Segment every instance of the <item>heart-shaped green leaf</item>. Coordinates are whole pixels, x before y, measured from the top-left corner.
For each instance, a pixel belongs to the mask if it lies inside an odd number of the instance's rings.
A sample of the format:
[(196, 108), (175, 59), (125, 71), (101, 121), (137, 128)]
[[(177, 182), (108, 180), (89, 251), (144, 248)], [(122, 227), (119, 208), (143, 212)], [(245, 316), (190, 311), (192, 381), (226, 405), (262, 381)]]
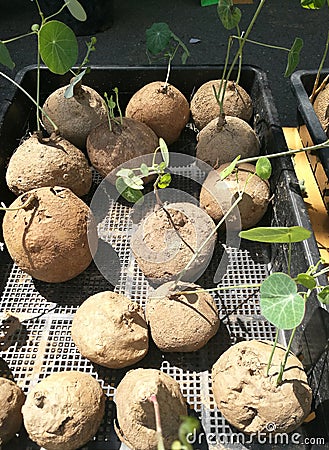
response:
[(74, 95), (74, 86), (78, 84), (81, 81), (87, 70), (88, 69), (84, 69), (81, 73), (73, 78), (70, 82), (70, 83), (66, 89), (64, 95), (65, 98), (72, 98)]
[(327, 286), (323, 288), (317, 296), (319, 301), (323, 303), (324, 304), (329, 305), (329, 286)]
[(80, 21), (86, 21), (87, 17), (86, 13), (83, 7), (78, 0), (64, 0), (64, 3), (66, 3), (67, 7), (74, 18)]
[(313, 276), (310, 275), (305, 273), (299, 273), (296, 280), (298, 284), (300, 284), (308, 289), (312, 290), (313, 289), (316, 287), (316, 282)]
[(305, 312), (305, 302), (302, 296), (297, 293), (297, 288), (296, 284), (287, 274), (281, 273), (272, 273), (262, 284), (260, 290), (260, 303), (262, 315), (270, 322), (279, 329), (287, 330), (295, 328), (302, 322)]
[(300, 242), (307, 239), (311, 236), (311, 232), (303, 227), (297, 226), (291, 227), (259, 227), (239, 232), (239, 236), (242, 238), (247, 239), (252, 241), (272, 243), (287, 243)]
[(125, 168), (121, 168), (117, 173), (116, 175), (119, 177), (130, 177), (134, 176), (134, 173), (132, 169)]
[(261, 179), (265, 180), (269, 179), (272, 173), (272, 167), (270, 161), (267, 157), (261, 157), (257, 160), (256, 167), (256, 173)]
[(146, 30), (146, 43), (147, 49), (151, 54), (156, 55), (164, 51), (167, 47), (172, 37), (172, 33), (168, 25), (165, 23), (159, 22), (161, 23), (154, 23), (151, 27)]
[(68, 26), (61, 22), (54, 20), (45, 23), (41, 28), (39, 34), (39, 46), (40, 56), (51, 72), (58, 74), (64, 74), (70, 70), (74, 66), (77, 61), (78, 55), (78, 45), (76, 37), (73, 31)]
[(119, 177), (116, 181), (116, 187), (121, 196), (131, 203), (135, 203), (143, 198), (143, 194), (141, 190), (130, 188), (132, 187), (127, 186), (123, 178)]
[(217, 8), (217, 12), (220, 19), (224, 27), (229, 30), (235, 28), (239, 23), (241, 19), (242, 14), (240, 9), (234, 5), (232, 0), (219, 0)]
[(159, 188), (165, 188), (169, 186), (171, 181), (171, 176), (168, 172), (160, 177), (160, 179), (157, 184)]
[(322, 8), (325, 5), (326, 1), (327, 0), (301, 0), (301, 5), (303, 8), (310, 9), (318, 9)]
[(159, 145), (163, 161), (165, 163), (165, 167), (168, 167), (169, 165), (169, 153), (167, 145), (164, 139), (163, 138), (159, 138)]
[(144, 163), (142, 163), (140, 167), (140, 170), (143, 176), (148, 176), (149, 172), (149, 170), (148, 166)]
[(236, 167), (236, 165), (238, 161), (241, 157), (241, 155), (238, 155), (227, 167), (220, 172), (220, 179), (223, 180), (229, 176), (233, 171)]
[(15, 64), (11, 58), (10, 54), (6, 46), (3, 42), (0, 41), (0, 63), (4, 65), (10, 69), (13, 69), (15, 66)]
[(289, 77), (294, 71), (299, 63), (300, 55), (300, 53), (303, 47), (303, 41), (302, 39), (297, 37), (294, 42), (288, 54), (288, 59), (286, 69), (284, 76)]

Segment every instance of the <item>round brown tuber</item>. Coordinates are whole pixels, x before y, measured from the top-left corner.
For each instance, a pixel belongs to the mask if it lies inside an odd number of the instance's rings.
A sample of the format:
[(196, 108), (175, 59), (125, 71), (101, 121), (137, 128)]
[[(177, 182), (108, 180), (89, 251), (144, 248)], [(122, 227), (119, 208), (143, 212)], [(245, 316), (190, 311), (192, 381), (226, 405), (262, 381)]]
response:
[(317, 95), (313, 104), (314, 110), (326, 134), (328, 135), (329, 123), (329, 85), (327, 84)]
[[(149, 281), (158, 284), (173, 280), (187, 265), (195, 252), (214, 230), (215, 225), (212, 219), (201, 208), (191, 203), (182, 202), (178, 203), (171, 203), (152, 212), (143, 219), (132, 237), (131, 246), (133, 253), (140, 268)], [(210, 261), (216, 239), (216, 232), (202, 249), (199, 255), (187, 270), (182, 280), (193, 282), (204, 272)]]
[[(107, 121), (92, 130), (87, 139), (87, 149), (88, 155), (93, 166), (104, 178), (119, 166), (139, 156), (146, 155), (153, 155), (154, 152), (158, 145), (158, 138), (151, 128), (145, 124), (134, 119), (128, 118), (123, 118), (123, 124), (121, 125), (112, 121), (112, 132)], [(149, 156), (149, 162), (151, 165), (152, 156)]]
[[(216, 333), (219, 327), (219, 320), (217, 307), (213, 298), (209, 292), (203, 291), (198, 291), (201, 287), (191, 283), (179, 283), (174, 291), (171, 292), (172, 283), (166, 283), (153, 291), (148, 299), (146, 306), (146, 317), (149, 324), (152, 337), (157, 347), (166, 352), (190, 352), (198, 350), (204, 346)], [(196, 291), (188, 294), (179, 294), (178, 291)]]
[(16, 150), (9, 162), (6, 174), (6, 179), (9, 189), (18, 195), (33, 189), (48, 186), (52, 187), (57, 186), (67, 187), (73, 191), (76, 195), (81, 196), (85, 195), (89, 192), (92, 181), (92, 173), (87, 160), (83, 153), (68, 141), (61, 138), (47, 139), (39, 140), (37, 135), (34, 134), (23, 142)]
[(204, 161), (212, 167), (216, 168), (225, 163), (233, 161), (237, 156), (241, 155), (241, 159), (258, 155), (260, 151), (260, 147), (258, 138), (255, 132), (247, 122), (239, 118), (230, 116), (226, 116), (224, 119), (221, 117), (214, 119), (204, 128), (200, 132), (197, 137), (196, 157), (201, 160)]
[(19, 430), (22, 424), (23, 419), (21, 409), (25, 401), (25, 396), (22, 390), (12, 381), (1, 377), (0, 380), (0, 447), (12, 439)]
[(282, 382), (277, 386), (278, 373), (286, 351), (279, 346), (276, 348), (268, 376), (265, 375), (273, 343), (252, 340), (240, 342), (234, 345), (222, 354), (214, 365), (212, 371), (212, 386), (215, 399), (219, 409), (228, 422), (238, 429), (246, 433), (268, 433), (273, 430), (277, 433), (288, 433), (296, 429), (310, 413), (312, 393), (307, 381), (307, 377), (300, 361), (291, 353), (288, 358)]
[[(104, 121), (107, 117), (107, 111), (105, 103), (101, 96), (93, 89), (88, 86), (77, 84), (74, 88), (74, 96), (70, 98), (65, 98), (64, 94), (68, 86), (61, 87), (48, 96), (42, 108), (58, 127), (60, 135), (82, 150), (85, 148), (87, 137), (91, 130)], [(43, 120), (45, 127), (50, 135), (54, 130), (53, 126), (43, 113)]]
[[(220, 108), (214, 93), (214, 87), (218, 91), (221, 84), (222, 80), (210, 80), (202, 85), (195, 93), (190, 103), (191, 114), (196, 127), (200, 130), (204, 128), (207, 124), (220, 115)], [(238, 117), (246, 121), (250, 120), (253, 112), (252, 101), (248, 93), (239, 85), (231, 81), (228, 81), (226, 87), (223, 105), (225, 115)], [(226, 83), (224, 79), (222, 84)]]
[[(241, 228), (244, 229), (250, 228), (256, 225), (264, 215), (268, 207), (270, 196), (270, 187), (268, 181), (262, 179), (255, 174), (255, 166), (245, 163), (238, 165), (236, 170), (229, 175), (223, 180), (220, 179), (220, 174), (229, 164), (222, 164), (216, 171), (211, 171), (208, 175), (202, 186), (200, 194), (200, 206), (212, 217), (215, 222), (219, 222), (223, 218), (224, 214), (230, 207), (232, 203), (239, 193), (244, 190), (241, 200), (238, 205), (241, 221)], [(234, 217), (230, 217), (232, 227), (240, 226), (240, 222), (234, 223)], [(229, 190), (231, 196), (225, 195), (225, 190)]]
[(75, 277), (88, 267), (96, 250), (98, 237), (95, 223), (89, 207), (69, 189), (60, 187), (46, 187), (32, 190), (18, 197), (10, 206), (4, 217), (3, 224), (3, 233), (6, 246), (12, 258), (19, 268), (36, 279), (47, 282), (63, 282)]
[(71, 330), (72, 338), (81, 354), (90, 360), (100, 365), (111, 368), (122, 368), (133, 364), (141, 360), (146, 354), (148, 350), (148, 329), (142, 308), (135, 302), (133, 302), (123, 295), (109, 291), (104, 292), (100, 292), (88, 298), (79, 308), (74, 316)]
[(136, 369), (128, 372), (119, 384), (116, 391), (115, 397), (115, 401), (117, 408), (117, 417), (118, 425), (116, 430), (120, 440), (133, 450), (158, 450), (158, 437), (156, 429), (156, 425), (154, 405), (150, 400), (152, 395), (155, 395), (159, 406), (164, 444), (165, 449), (170, 448), (174, 440), (178, 438), (178, 431), (181, 421), (180, 416), (187, 416), (187, 409), (185, 401), (181, 393), (179, 385), (173, 378), (159, 370), (153, 369)]
[(24, 405), (22, 409), (25, 428), (30, 438), (39, 445), (48, 450), (74, 450), (83, 446), (96, 434), (102, 420), (105, 409), (105, 396), (100, 385), (91, 375), (77, 371), (66, 371), (51, 374), (33, 387), (28, 394)]
[(126, 109), (125, 115), (145, 123), (155, 132), (157, 136), (163, 138), (168, 145), (171, 144), (177, 140), (189, 119), (190, 113), (189, 105), (184, 95), (178, 89), (171, 85), (159, 81), (155, 81), (146, 85), (136, 92), (130, 99)]

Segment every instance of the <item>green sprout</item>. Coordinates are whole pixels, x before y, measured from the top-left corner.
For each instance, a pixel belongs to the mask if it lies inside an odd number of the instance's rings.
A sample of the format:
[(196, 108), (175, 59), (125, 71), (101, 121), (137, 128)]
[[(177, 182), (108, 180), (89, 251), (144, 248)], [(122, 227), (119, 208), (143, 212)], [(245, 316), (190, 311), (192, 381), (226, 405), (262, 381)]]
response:
[[(122, 168), (117, 172), (116, 187), (121, 196), (130, 202), (135, 203), (143, 198), (142, 190), (144, 189), (144, 185), (143, 178), (156, 175), (156, 179), (153, 185), (154, 191), (158, 204), (162, 204), (158, 194), (158, 188), (162, 189), (168, 187), (171, 181), (171, 175), (166, 171), (169, 166), (169, 152), (165, 141), (161, 138), (159, 138), (159, 145), (154, 152), (151, 166), (148, 166), (143, 162), (140, 167), (132, 169)], [(159, 151), (161, 154), (162, 160), (160, 163), (156, 163), (156, 158)]]
[[(69, 0), (55, 13), (48, 17), (45, 17), (40, 7), (38, 0), (35, 0), (39, 15), (41, 20), (41, 24), (32, 24), (29, 32), (23, 34), (6, 40), (0, 40), (0, 63), (12, 70), (16, 66), (8, 49), (7, 45), (17, 40), (33, 35), (37, 37), (37, 78), (36, 101), (33, 101), (36, 105), (37, 130), (40, 134), (40, 106), (40, 71), (41, 61), (47, 66), (50, 71), (56, 74), (62, 75), (68, 72), (76, 64), (78, 57), (78, 44), (77, 39), (72, 29), (65, 24), (53, 18), (59, 14), (66, 6), (76, 19), (81, 20), (86, 20), (86, 15), (82, 6), (77, 0)], [(87, 59), (94, 46), (95, 40), (93, 37), (88, 48)], [(59, 128), (50, 120), (56, 132)], [(7, 75), (6, 79), (15, 84)], [(5, 75), (0, 73), (2, 77)]]
[[(112, 121), (118, 125), (123, 125), (123, 117), (121, 109), (119, 103), (119, 92), (117, 87), (116, 86), (113, 90), (115, 94), (115, 101), (112, 94), (109, 98), (107, 92), (104, 92), (104, 97), (106, 101), (107, 118), (108, 118), (109, 129), (112, 133), (113, 128), (112, 127)], [(116, 116), (114, 112), (116, 107), (117, 108), (119, 115), (119, 120)]]
[[(301, 242), (311, 236), (311, 232), (303, 227), (297, 226), (293, 227), (260, 227), (240, 232), (240, 237), (246, 239), (263, 243), (288, 244), (288, 273), (275, 272), (269, 275), (263, 282), (260, 287), (260, 301), (261, 313), (270, 323), (276, 327), (276, 336), (273, 345), (267, 368), (267, 376), (269, 371), (277, 343), (280, 330), (292, 330), (283, 361), (281, 363), (277, 381), (278, 386), (282, 381), (283, 375), (294, 337), (297, 329), (303, 320), (305, 315), (305, 307), (307, 300), (314, 289), (320, 289), (317, 295), (318, 300), (325, 304), (329, 304), (329, 286), (319, 287), (316, 280), (319, 276), (329, 271), (329, 268), (318, 271), (318, 267), (322, 261), (320, 260), (316, 265), (309, 268), (306, 273), (301, 273), (292, 279), (290, 272), (291, 268), (292, 243)], [(303, 289), (301, 292), (299, 286)]]
[(180, 38), (175, 34), (174, 34), (166, 23), (161, 22), (159, 23), (154, 23), (151, 27), (146, 30), (146, 37), (147, 55), (150, 62), (155, 59), (163, 58), (168, 61), (167, 73), (165, 83), (165, 89), (168, 83), (171, 68), (171, 64), (178, 51), (181, 50), (181, 60), (182, 64), (185, 64), (190, 54), (186, 46)]
[[(250, 40), (249, 36), (256, 21), (265, 3), (265, 0), (261, 0), (245, 32), (242, 33), (239, 26), (242, 16), (242, 12), (238, 7), (234, 5), (233, 0), (219, 0), (217, 10), (218, 16), (225, 29), (230, 30), (235, 29), (237, 34), (229, 36), (228, 41), (227, 50), (222, 78), (219, 88), (213, 88), (216, 99), (220, 107), (221, 114), (224, 114), (223, 107), (223, 102), (227, 84), (236, 65), (238, 62), (238, 72), (235, 83), (239, 83), (242, 65), (243, 48), (246, 42), (288, 52), (288, 59), (284, 77), (290, 76), (297, 66), (299, 62), (300, 53), (303, 46), (303, 41), (300, 37), (295, 39), (290, 49), (260, 42), (254, 40)], [(231, 64), (229, 64), (230, 54), (234, 39), (238, 41), (238, 48), (233, 59)]]

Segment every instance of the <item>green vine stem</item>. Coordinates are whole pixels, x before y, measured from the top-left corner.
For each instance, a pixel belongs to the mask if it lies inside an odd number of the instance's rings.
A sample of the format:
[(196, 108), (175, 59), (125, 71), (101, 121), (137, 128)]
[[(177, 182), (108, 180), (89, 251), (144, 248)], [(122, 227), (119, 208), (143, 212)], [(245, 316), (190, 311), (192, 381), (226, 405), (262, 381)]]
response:
[(279, 334), (279, 330), (277, 327), (276, 331), (275, 340), (274, 340), (271, 352), (267, 366), (266, 371), (266, 375), (268, 378), (270, 368), (271, 368), (273, 358), (275, 350), (277, 345)]
[(226, 75), (224, 72), (222, 78), (225, 78), (225, 83), (222, 92), (218, 92), (216, 98), (222, 97), (221, 98), (219, 103), (223, 103), (226, 89), (227, 81), (229, 80), (235, 66), (238, 61), (239, 58), (242, 53), (244, 46), (253, 27), (255, 22), (259, 15), (265, 3), (265, 0), (261, 0), (251, 21), (246, 31), (241, 39), (241, 43), (239, 46), (239, 48), (234, 57), (229, 70), (228, 71)]
[(202, 250), (208, 243), (213, 236), (224, 222), (228, 216), (234, 209), (236, 207), (237, 207), (242, 198), (244, 192), (240, 192), (238, 196), (234, 202), (232, 204), (223, 217), (212, 231), (205, 240), (195, 252), (189, 261), (181, 272), (179, 272), (176, 278), (172, 287), (173, 290), (175, 290), (179, 282), (183, 277), (186, 273), (187, 271), (197, 258)]
[(153, 403), (154, 409), (156, 426), (156, 430), (158, 438), (158, 444), (157, 449), (160, 450), (165, 450), (164, 442), (162, 432), (160, 410), (156, 395), (152, 393), (148, 399), (149, 402)]
[(319, 91), (321, 90), (326, 83), (328, 79), (328, 75), (325, 79), (318, 89), (318, 87), (320, 75), (324, 65), (327, 55), (329, 47), (329, 30), (327, 36), (326, 40), (325, 49), (319, 66), (314, 84), (310, 98), (310, 102), (313, 103), (314, 100)]
[[(242, 68), (242, 62), (243, 54), (241, 46), (241, 41), (239, 41), (239, 54), (238, 71), (237, 76), (235, 81), (237, 85), (238, 84), (239, 84)], [(240, 29), (238, 24), (236, 27), (238, 35), (239, 36), (242, 38), (243, 36), (243, 32), (241, 35)]]
[(27, 33), (26, 33), (22, 35), (11, 38), (9, 39), (0, 41), (4, 44), (7, 44), (13, 42), (22, 38), (24, 38), (38, 33), (36, 31), (32, 31)]
[(173, 54), (169, 54), (167, 69), (166, 77), (165, 82), (163, 88), (166, 91), (168, 87), (169, 78), (171, 70), (171, 63), (175, 56), (178, 49), (179, 45), (177, 45), (174, 50)]
[[(37, 55), (37, 79), (36, 98), (36, 104), (39, 105), (40, 105), (40, 72), (41, 62), (40, 53), (38, 50)], [(39, 133), (41, 129), (40, 124), (40, 113), (39, 106), (36, 110), (37, 130)], [(39, 36), (40, 36), (38, 32), (38, 49), (39, 47)]]
[[(277, 380), (277, 385), (281, 384), (282, 383), (283, 375), (285, 368), (289, 355), (291, 347), (297, 328), (296, 326), (292, 331), (291, 334), (288, 344), (286, 348), (285, 355), (283, 361), (281, 362), (279, 374)], [(303, 297), (306, 304), (307, 299), (310, 295), (312, 290), (308, 289), (307, 292), (303, 292)]]
[[(283, 156), (289, 156), (303, 152), (310, 151), (316, 151), (321, 149), (326, 148), (329, 146), (329, 139), (327, 139), (327, 140), (320, 144), (315, 145), (298, 149), (290, 149), (286, 151), (272, 154), (264, 156), (268, 159), (271, 159)], [(258, 156), (254, 156), (256, 157), (252, 157), (238, 160), (235, 165), (239, 165), (243, 163), (250, 163), (258, 161), (260, 157)]]
[(49, 121), (53, 127), (54, 128), (54, 132), (57, 134), (59, 130), (58, 127), (38, 103), (34, 99), (28, 92), (12, 79), (4, 73), (2, 72), (0, 72), (0, 76), (4, 77), (6, 79), (13, 84), (25, 94), (34, 104), (37, 108), (37, 110), (40, 110), (45, 116)]
[[(288, 52), (291, 50), (288, 48), (279, 46), (271, 44), (268, 44), (261, 42), (258, 41), (247, 39), (244, 41), (250, 43), (264, 47), (268, 47), (268, 48), (280, 50)], [(237, 40), (241, 41), (243, 38), (239, 36), (233, 35), (232, 38)]]
[(291, 275), (291, 264), (292, 250), (292, 246), (291, 239), (288, 244), (288, 263), (287, 272), (290, 277)]
[(14, 208), (12, 208), (0, 207), (0, 211), (10, 211), (10, 212), (14, 211), (18, 211), (25, 208), (35, 199), (35, 195), (30, 195), (27, 199), (21, 206)]
[[(261, 287), (261, 283), (255, 284), (247, 284), (228, 286), (224, 286), (205, 289), (202, 288), (193, 290), (186, 290), (174, 292), (178, 295), (188, 295), (196, 293), (209, 292), (215, 292), (224, 291), (230, 289), (247, 289), (252, 288), (257, 289)], [(158, 298), (156, 297), (150, 297), (153, 298)], [(163, 297), (158, 297), (161, 298)]]
[(288, 344), (288, 345), (286, 348), (285, 355), (283, 360), (280, 365), (280, 369), (278, 377), (276, 382), (277, 386), (282, 383), (284, 370), (289, 356), (291, 346), (297, 329), (297, 327), (295, 327), (292, 331)]

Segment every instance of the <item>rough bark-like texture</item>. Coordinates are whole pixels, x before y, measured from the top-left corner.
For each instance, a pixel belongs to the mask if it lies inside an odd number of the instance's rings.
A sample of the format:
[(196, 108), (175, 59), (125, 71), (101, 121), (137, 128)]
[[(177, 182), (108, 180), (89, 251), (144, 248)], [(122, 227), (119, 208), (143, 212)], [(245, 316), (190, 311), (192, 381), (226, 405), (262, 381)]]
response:
[(1, 446), (11, 440), (19, 430), (22, 423), (22, 416), (21, 409), (25, 401), (25, 396), (22, 390), (12, 381), (5, 378), (0, 378), (0, 446)]
[(313, 105), (314, 109), (315, 112), (326, 134), (328, 135), (329, 123), (329, 85), (327, 84), (324, 89), (320, 91), (318, 95), (316, 97)]
[[(146, 306), (146, 317), (150, 327), (152, 338), (155, 343), (162, 351), (171, 352), (190, 352), (195, 351), (203, 347), (216, 333), (219, 327), (219, 320), (217, 306), (211, 294), (207, 292), (198, 292), (187, 294), (176, 294), (169, 291), (173, 283), (166, 283), (153, 291), (148, 299)], [(191, 283), (179, 283), (175, 291), (195, 291), (201, 287)]]
[(223, 180), (220, 179), (220, 174), (229, 164), (224, 164), (215, 171), (211, 171), (203, 184), (200, 194), (200, 206), (212, 217), (215, 222), (219, 222), (234, 200), (240, 191), (245, 190), (242, 199), (238, 205), (238, 209), (240, 216), (240, 220), (237, 220), (235, 211), (227, 218), (226, 223), (229, 228), (239, 228), (241, 222), (241, 228), (244, 229), (250, 228), (256, 225), (264, 215), (268, 207), (270, 196), (270, 187), (268, 182), (255, 175), (251, 176), (255, 171), (255, 166), (246, 163), (237, 166), (237, 172), (235, 171)]
[[(88, 86), (81, 85), (74, 88), (74, 96), (68, 99), (63, 96), (67, 86), (62, 87), (53, 92), (46, 100), (43, 106), (43, 110), (54, 122), (58, 126), (61, 136), (82, 150), (85, 149), (87, 137), (91, 130), (104, 121), (107, 117), (106, 107), (103, 99), (96, 91)], [(43, 122), (49, 134), (53, 132), (53, 127), (44, 114), (43, 116)]]
[(185, 97), (178, 89), (171, 85), (164, 86), (164, 82), (159, 81), (155, 81), (144, 86), (131, 97), (126, 109), (126, 116), (136, 119), (147, 124), (157, 135), (165, 140), (168, 145), (176, 141), (189, 119), (190, 113), (189, 105)]
[(51, 374), (32, 388), (27, 396), (25, 404), (22, 409), (24, 424), (30, 438), (39, 445), (44, 447), (48, 450), (74, 450), (84, 445), (95, 435), (103, 418), (105, 407), (105, 396), (100, 385), (91, 375), (76, 371), (66, 371)]
[(78, 196), (86, 195), (90, 189), (92, 181), (92, 173), (87, 160), (84, 154), (67, 140), (60, 138), (52, 140), (45, 139), (42, 144), (36, 135), (32, 135), (20, 145), (10, 159), (6, 174), (6, 180), (9, 188), (17, 195), (21, 194), (32, 189), (49, 186), (49, 187), (60, 186), (69, 188)]
[[(218, 91), (222, 80), (210, 80), (202, 85), (196, 92), (193, 97), (190, 104), (191, 114), (196, 127), (200, 130), (204, 128), (209, 122), (220, 115), (220, 108), (215, 96), (213, 87)], [(252, 101), (249, 95), (242, 87), (231, 81), (228, 81), (227, 84), (223, 103), (224, 113), (229, 116), (235, 116), (247, 121), (251, 119), (253, 111)]]
[(140, 306), (123, 295), (109, 291), (98, 293), (88, 298), (80, 307), (74, 316), (71, 330), (72, 338), (82, 355), (94, 362), (100, 365), (111, 368), (117, 368), (129, 366), (142, 359), (146, 354), (148, 350), (148, 329), (147, 324), (144, 318), (144, 312)]
[[(158, 139), (156, 135), (149, 126), (137, 120), (129, 118), (123, 118), (123, 124), (121, 125), (112, 121), (112, 131), (110, 131), (108, 122), (105, 122), (94, 129), (89, 135), (87, 141), (87, 149), (88, 155), (93, 166), (104, 178), (123, 163), (126, 168), (136, 168), (140, 167), (141, 162), (151, 165), (153, 155), (155, 150), (158, 146)], [(150, 155), (143, 159), (139, 164), (135, 161), (131, 164), (128, 163), (135, 158), (143, 156), (144, 155)]]
[[(192, 257), (194, 252), (206, 239), (215, 228), (213, 220), (199, 207), (191, 203), (174, 203), (164, 206), (172, 218), (172, 222), (169, 218), (163, 207), (146, 216), (139, 226), (131, 241), (131, 247), (138, 264), (145, 275), (152, 282), (158, 284), (170, 281), (185, 267)], [(194, 282), (205, 270), (211, 258), (216, 239), (216, 232), (201, 251), (199, 255), (187, 271), (182, 280)]]
[(223, 353), (214, 365), (212, 371), (212, 385), (216, 403), (221, 412), (228, 421), (238, 429), (246, 433), (267, 433), (271, 431), (286, 433), (290, 432), (297, 428), (310, 413), (312, 397), (312, 393), (307, 381), (307, 376), (300, 361), (291, 353), (288, 359), (283, 378), (283, 382), (277, 386), (277, 380), (280, 364), (284, 356), (285, 350), (279, 347), (275, 351), (269, 375), (266, 377), (266, 370), (272, 348), (272, 343), (252, 340), (240, 342), (231, 347)]
[(187, 415), (187, 409), (185, 401), (181, 393), (178, 383), (168, 375), (156, 369), (136, 369), (128, 372), (119, 384), (115, 396), (115, 400), (117, 408), (117, 418), (118, 422), (117, 433), (119, 438), (124, 442), (133, 450), (157, 450), (158, 437), (156, 430), (154, 406), (149, 400), (151, 395), (155, 394), (159, 405), (161, 418), (162, 432), (164, 440), (165, 448), (170, 448), (174, 440), (178, 438), (178, 430), (181, 422), (180, 415)]
[(73, 278), (82, 272), (88, 267), (97, 248), (97, 229), (91, 212), (88, 206), (70, 190), (62, 187), (50, 188), (46, 187), (33, 190), (21, 195), (9, 207), (16, 208), (22, 206), (28, 199), (32, 199), (25, 207), (15, 211), (7, 211), (3, 221), (3, 231), (5, 243), (10, 254), (15, 263), (24, 271), (39, 280), (49, 282), (62, 282)]
[(196, 157), (201, 160), (204, 161), (212, 167), (216, 168), (225, 163), (233, 161), (237, 156), (241, 155), (241, 159), (258, 155), (260, 150), (259, 140), (255, 132), (248, 123), (236, 117), (226, 116), (223, 125), (222, 118), (213, 119), (206, 127), (201, 130), (197, 137), (198, 141), (196, 149)]

